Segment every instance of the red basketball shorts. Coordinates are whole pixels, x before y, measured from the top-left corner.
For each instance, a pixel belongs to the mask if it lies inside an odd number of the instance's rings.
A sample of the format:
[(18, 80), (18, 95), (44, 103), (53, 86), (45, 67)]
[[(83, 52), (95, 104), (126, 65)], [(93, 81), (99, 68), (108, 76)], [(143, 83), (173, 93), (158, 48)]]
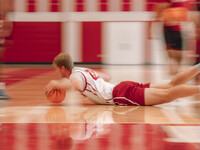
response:
[(145, 88), (149, 88), (150, 87), (150, 83), (145, 84), (141, 84), (136, 82), (128, 81), (124, 81), (115, 86), (115, 88), (113, 90), (113, 100), (116, 105), (139, 105), (143, 106), (145, 105), (144, 92)]

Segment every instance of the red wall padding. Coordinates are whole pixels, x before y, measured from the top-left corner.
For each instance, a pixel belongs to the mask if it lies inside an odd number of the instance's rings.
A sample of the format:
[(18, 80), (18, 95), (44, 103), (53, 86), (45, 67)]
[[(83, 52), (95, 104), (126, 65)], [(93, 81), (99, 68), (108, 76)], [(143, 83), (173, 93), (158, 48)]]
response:
[(30, 63), (34, 62), (39, 63), (52, 62), (53, 58), (61, 51), (61, 23), (59, 22), (15, 22), (14, 25), (13, 33), (11, 39), (12, 39), (12, 43), (10, 47), (5, 51), (4, 60), (6, 62)]
[(101, 55), (102, 40), (100, 39), (102, 38), (101, 31), (101, 22), (83, 22), (82, 25), (82, 39), (83, 51), (82, 49), (83, 59), (82, 57), (83, 62), (87, 62), (92, 63), (92, 62), (97, 63), (101, 62), (101, 58), (98, 56)]

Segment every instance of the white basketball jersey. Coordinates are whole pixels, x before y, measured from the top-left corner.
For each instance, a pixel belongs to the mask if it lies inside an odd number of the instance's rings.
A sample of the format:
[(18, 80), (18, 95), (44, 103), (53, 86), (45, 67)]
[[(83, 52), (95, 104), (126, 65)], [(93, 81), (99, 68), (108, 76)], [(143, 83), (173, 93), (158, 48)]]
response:
[(85, 87), (83, 92), (81, 93), (86, 96), (92, 101), (97, 104), (114, 104), (112, 99), (112, 95), (113, 89), (115, 85), (109, 83), (104, 81), (95, 71), (87, 68), (78, 67), (74, 67), (72, 71), (72, 76), (75, 72), (77, 75), (77, 73), (82, 77), (80, 77), (83, 81), (84, 84), (85, 82)]

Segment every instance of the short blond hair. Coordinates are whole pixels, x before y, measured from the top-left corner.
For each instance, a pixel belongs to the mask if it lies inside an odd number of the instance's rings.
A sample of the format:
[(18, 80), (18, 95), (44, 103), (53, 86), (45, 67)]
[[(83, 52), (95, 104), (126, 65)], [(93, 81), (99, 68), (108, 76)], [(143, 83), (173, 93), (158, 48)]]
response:
[(71, 70), (72, 70), (74, 66), (74, 64), (71, 57), (68, 53), (61, 53), (59, 54), (54, 58), (53, 63), (54, 64), (58, 67), (61, 68), (63, 65), (66, 69)]

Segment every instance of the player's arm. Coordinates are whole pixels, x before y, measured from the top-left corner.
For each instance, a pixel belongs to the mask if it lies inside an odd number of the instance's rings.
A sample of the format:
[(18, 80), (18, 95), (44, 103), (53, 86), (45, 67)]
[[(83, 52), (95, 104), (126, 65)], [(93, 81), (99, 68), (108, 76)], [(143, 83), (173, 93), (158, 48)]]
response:
[(75, 89), (81, 92), (84, 91), (86, 83), (85, 84), (85, 80), (82, 74), (78, 72), (77, 73), (73, 73), (70, 77), (70, 80), (72, 84)]
[(55, 89), (60, 89), (69, 90), (73, 88), (73, 85), (70, 80), (63, 78), (59, 80), (52, 80), (47, 84), (45, 88), (45, 92), (48, 93), (52, 90)]

